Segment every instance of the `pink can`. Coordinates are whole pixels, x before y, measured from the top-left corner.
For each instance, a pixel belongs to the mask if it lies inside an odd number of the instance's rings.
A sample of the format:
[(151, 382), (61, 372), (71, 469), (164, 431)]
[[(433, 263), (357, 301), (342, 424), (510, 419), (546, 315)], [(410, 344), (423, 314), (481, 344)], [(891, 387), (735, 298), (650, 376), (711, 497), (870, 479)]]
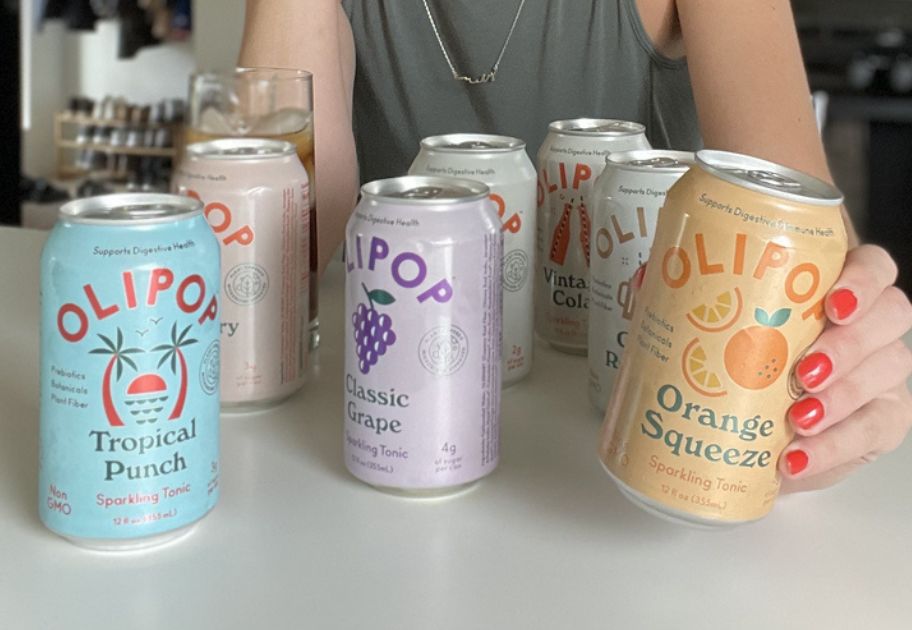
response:
[(175, 191), (202, 200), (206, 218), (220, 242), (222, 269), (221, 371), (220, 389), (223, 409), (231, 411), (255, 410), (286, 398), (300, 388), (305, 381), (308, 359), (309, 224), (309, 180), (292, 143), (252, 138), (233, 138), (190, 144), (173, 184)]
[(417, 496), (433, 496), (455, 492), (492, 472), (498, 463), (501, 372), (502, 266), (503, 236), (499, 217), (486, 185), (472, 180), (419, 176), (374, 181), (362, 187), (362, 199), (348, 223), (346, 234), (346, 335), (344, 389), (344, 452), (346, 466), (355, 477), (381, 489)]

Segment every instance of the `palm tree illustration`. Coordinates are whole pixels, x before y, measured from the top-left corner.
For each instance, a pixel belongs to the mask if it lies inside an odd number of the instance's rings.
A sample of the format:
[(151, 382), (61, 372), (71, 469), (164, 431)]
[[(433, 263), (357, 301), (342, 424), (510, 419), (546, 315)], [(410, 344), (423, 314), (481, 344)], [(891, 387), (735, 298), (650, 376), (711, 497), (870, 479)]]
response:
[(123, 335), (121, 330), (118, 326), (116, 333), (116, 343), (106, 336), (101, 334), (97, 334), (105, 345), (101, 347), (90, 350), (90, 354), (111, 355), (103, 376), (103, 405), (105, 413), (111, 426), (125, 426), (116, 409), (111, 392), (111, 384), (112, 374), (116, 373), (115, 380), (119, 381), (122, 375), (124, 363), (137, 372), (137, 365), (128, 355), (145, 352), (140, 348), (123, 348)]
[(173, 420), (181, 416), (185, 402), (188, 383), (187, 366), (185, 358), (181, 349), (198, 342), (196, 339), (186, 337), (192, 326), (188, 326), (178, 335), (176, 321), (172, 326), (170, 343), (157, 346), (151, 352), (164, 352), (158, 364), (159, 369), (165, 362), (170, 361), (171, 373), (177, 374), (178, 364), (180, 368), (180, 384), (179, 393), (173, 410), (168, 419)]

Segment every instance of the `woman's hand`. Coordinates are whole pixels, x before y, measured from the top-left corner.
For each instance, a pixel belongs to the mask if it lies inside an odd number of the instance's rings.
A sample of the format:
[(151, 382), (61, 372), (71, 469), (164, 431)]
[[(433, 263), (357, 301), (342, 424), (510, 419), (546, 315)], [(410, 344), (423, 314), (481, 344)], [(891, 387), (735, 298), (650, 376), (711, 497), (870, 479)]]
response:
[(864, 245), (850, 250), (841, 276), (827, 297), (826, 308), (829, 325), (796, 366), (795, 375), (805, 392), (789, 409), (788, 417), (797, 435), (781, 456), (779, 466), (783, 479), (783, 492), (818, 489), (833, 484), (854, 470), (899, 446), (912, 426), (912, 395), (906, 382), (912, 370), (912, 354), (901, 338), (912, 326), (912, 306), (904, 293), (893, 285), (897, 275), (897, 266), (881, 247)]

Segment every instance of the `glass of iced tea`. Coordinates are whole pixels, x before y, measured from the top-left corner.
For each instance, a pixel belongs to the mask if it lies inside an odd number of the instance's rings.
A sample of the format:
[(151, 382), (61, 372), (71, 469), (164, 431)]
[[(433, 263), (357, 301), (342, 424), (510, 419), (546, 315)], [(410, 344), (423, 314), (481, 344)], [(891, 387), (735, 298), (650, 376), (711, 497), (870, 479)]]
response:
[(188, 118), (184, 140), (186, 144), (228, 137), (250, 137), (283, 140), (296, 145), (298, 156), (307, 171), (310, 184), (310, 334), (311, 350), (319, 346), (317, 226), (313, 120), (312, 74), (302, 70), (275, 68), (238, 68), (227, 72), (200, 72), (191, 77)]

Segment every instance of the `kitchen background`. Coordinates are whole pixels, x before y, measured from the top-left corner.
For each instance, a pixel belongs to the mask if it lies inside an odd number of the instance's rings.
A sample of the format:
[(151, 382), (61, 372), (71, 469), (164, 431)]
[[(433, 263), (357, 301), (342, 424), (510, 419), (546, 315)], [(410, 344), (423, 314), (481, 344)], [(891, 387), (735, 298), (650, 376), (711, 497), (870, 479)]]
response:
[[(80, 169), (105, 170), (132, 187), (153, 186), (161, 166), (174, 149), (169, 124), (180, 119), (180, 99), (186, 99), (188, 77), (196, 68), (225, 69), (234, 65), (243, 24), (244, 0), (86, 0), (0, 0), (0, 211), (0, 223), (48, 227), (61, 190), (75, 191), (74, 180), (60, 177), (79, 174)], [(912, 16), (912, 0), (792, 0), (811, 83), (824, 122), (824, 138), (837, 184), (846, 192), (848, 206), (864, 239), (887, 247), (900, 264), (902, 287), (912, 291)], [(100, 140), (91, 136), (97, 130), (77, 123), (98, 114), (121, 116), (124, 129), (143, 129), (132, 136), (109, 126), (103, 139), (106, 153), (79, 148)], [(111, 95), (127, 99), (104, 108), (103, 99)], [(93, 104), (72, 101), (74, 96), (88, 97)], [(131, 104), (151, 105), (147, 113)]]

